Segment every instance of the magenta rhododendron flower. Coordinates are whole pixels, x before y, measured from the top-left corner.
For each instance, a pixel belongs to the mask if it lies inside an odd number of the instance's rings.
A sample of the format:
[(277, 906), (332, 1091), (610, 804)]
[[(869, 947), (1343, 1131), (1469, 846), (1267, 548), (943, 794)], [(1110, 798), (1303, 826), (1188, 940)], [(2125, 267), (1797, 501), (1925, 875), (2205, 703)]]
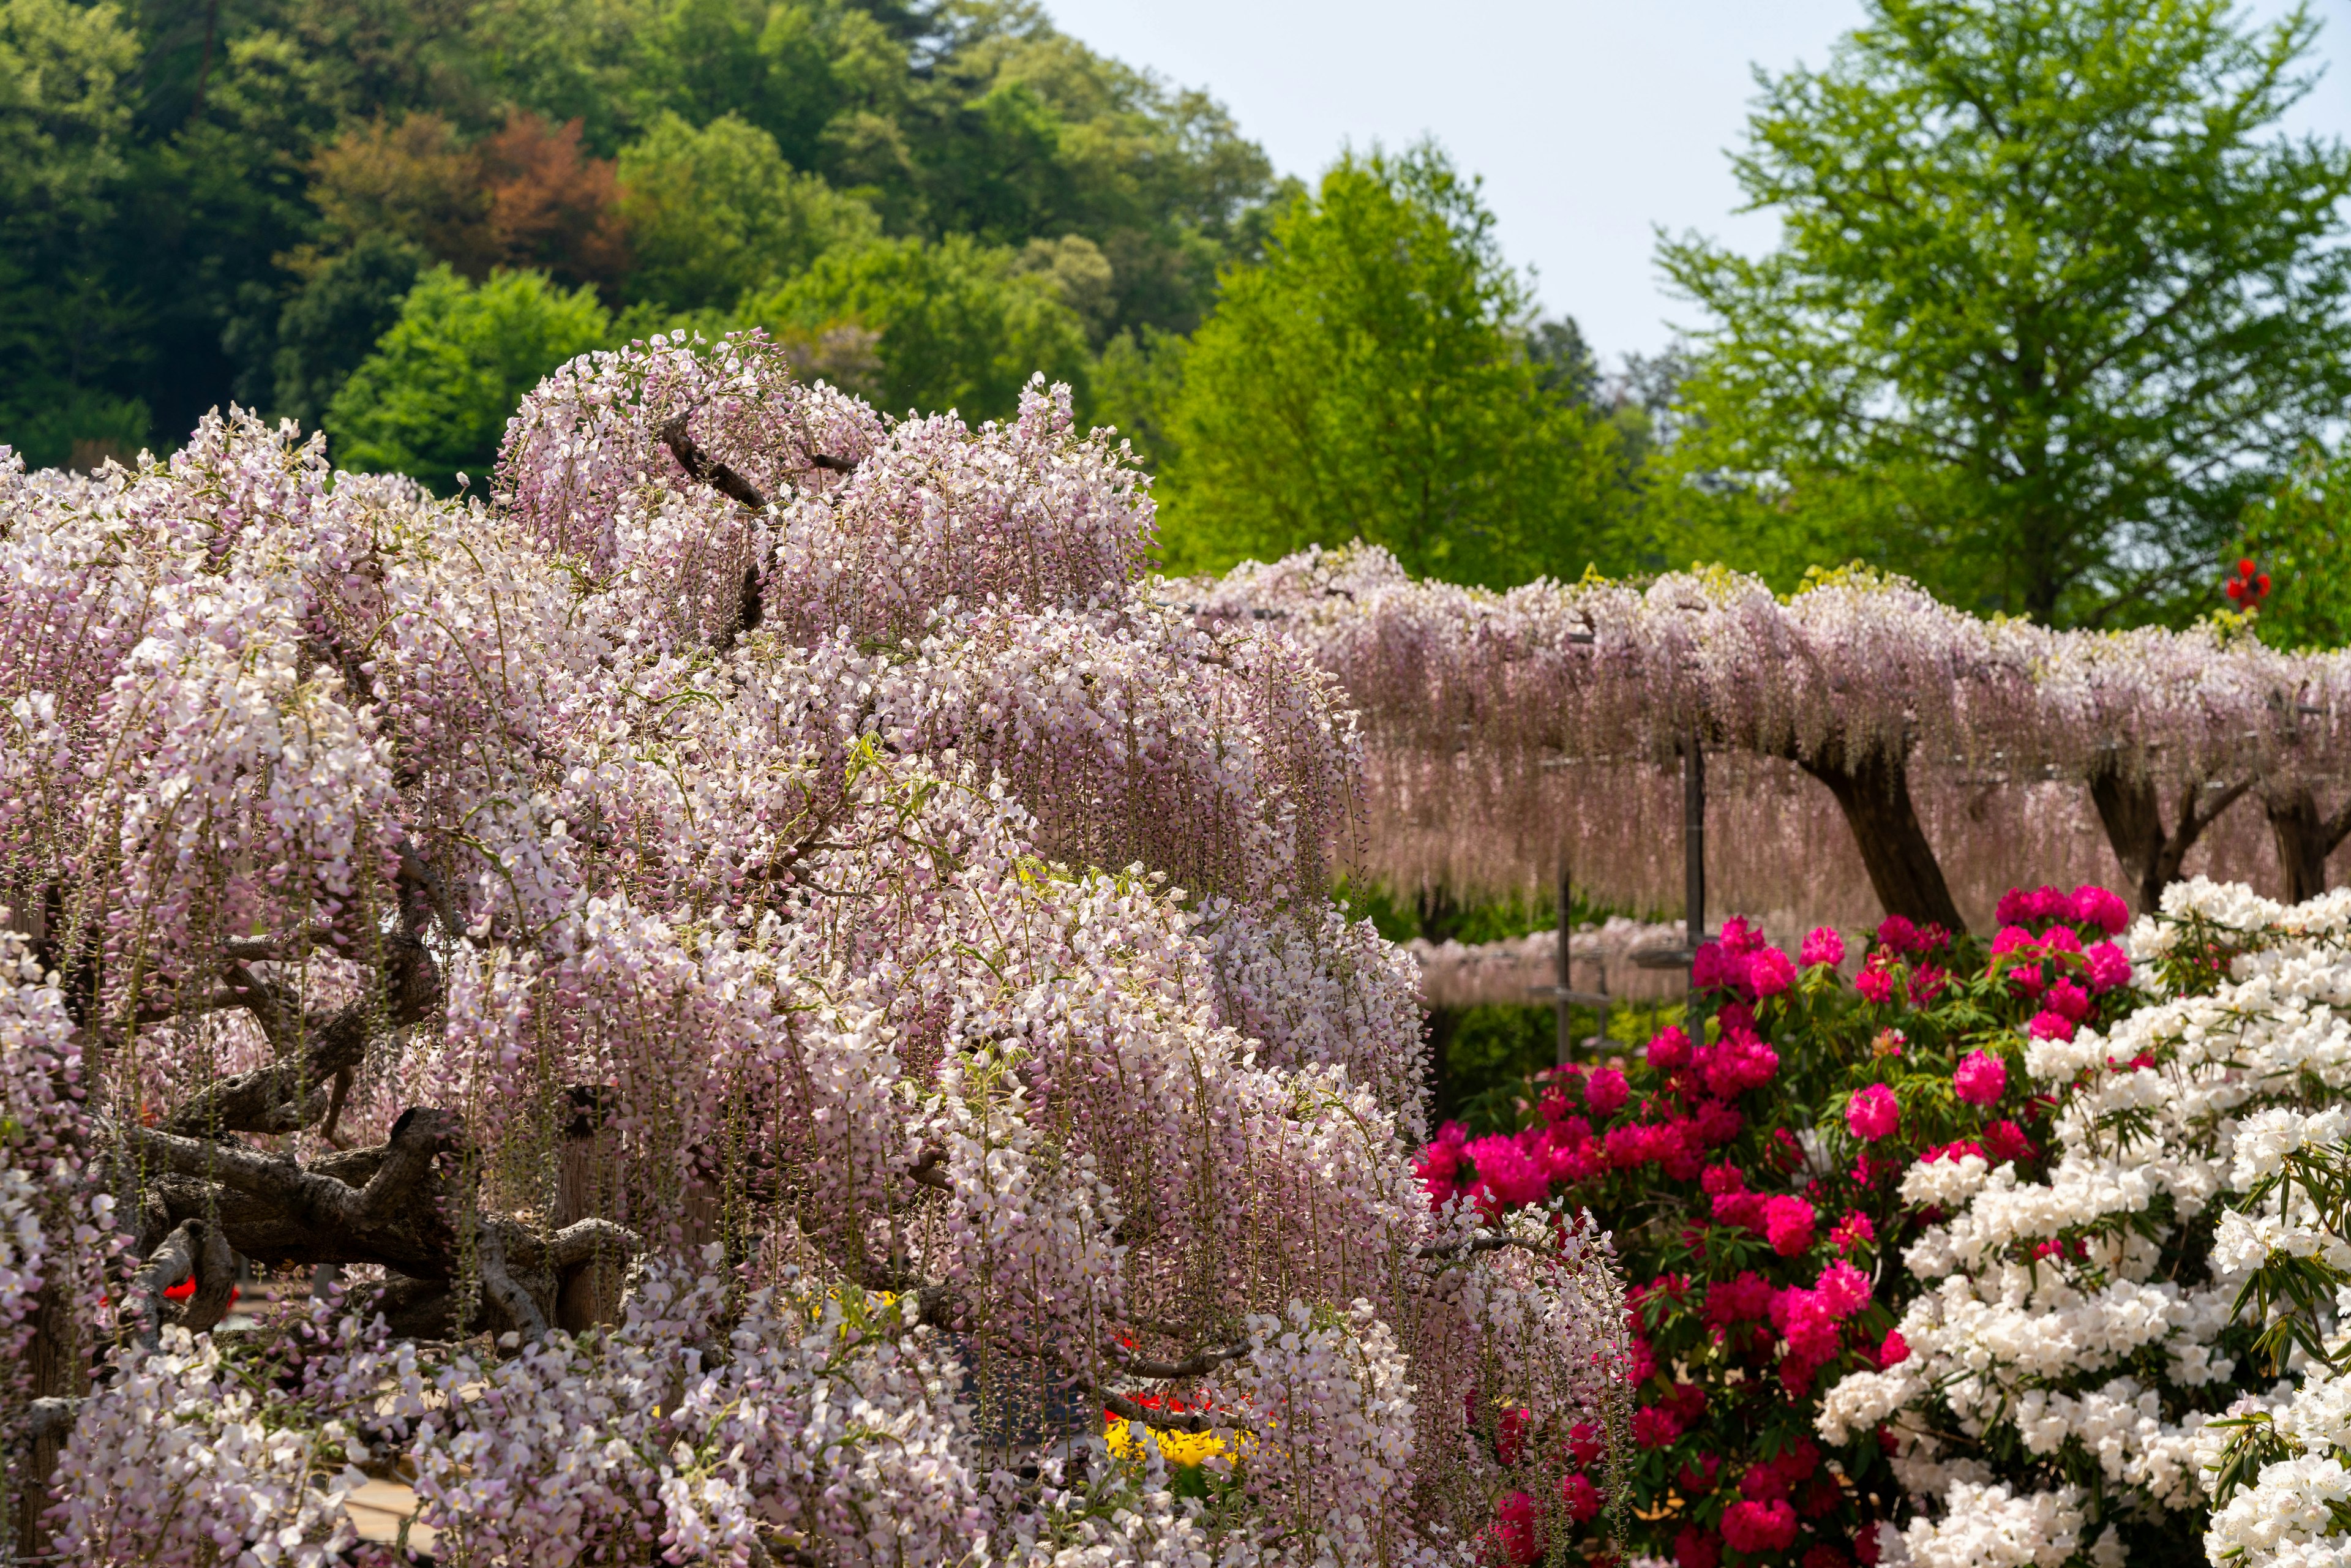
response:
[(1872, 1300), (1873, 1287), (1869, 1277), (1851, 1264), (1841, 1260), (1828, 1264), (1821, 1274), (1814, 1289), (1832, 1317), (1840, 1321), (1853, 1315)]
[(1701, 945), (1693, 956), (1690, 973), (1693, 988), (1702, 990), (1743, 988), (1747, 966), (1744, 956), (1729, 952), (1719, 941)]
[(2077, 923), (2097, 926), (2110, 936), (2120, 934), (2129, 924), (2129, 910), (2125, 901), (2111, 890), (2099, 886), (2086, 884), (2076, 889), (2071, 899), (2070, 917)]
[(2032, 1152), (2030, 1141), (2014, 1121), (2004, 1119), (1986, 1126), (1981, 1141), (1989, 1157), (1995, 1162), (2007, 1162), (2027, 1157)]
[(1476, 1166), (1479, 1189), (1504, 1207), (1515, 1207), (1539, 1202), (1549, 1196), (1550, 1178), (1545, 1169), (1510, 1136), (1491, 1135), (1470, 1142), (1464, 1151)]
[(1911, 1353), (1899, 1330), (1889, 1330), (1877, 1354), (1878, 1364), (1881, 1369), (1890, 1367), (1906, 1361)]
[(1812, 1204), (1801, 1197), (1784, 1195), (1769, 1198), (1764, 1207), (1764, 1228), (1767, 1239), (1775, 1250), (1783, 1256), (1795, 1256), (1808, 1249), (1813, 1244), (1816, 1214)]
[(2074, 929), (2064, 925), (2053, 925), (2043, 932), (2039, 938), (2039, 946), (2042, 951), (2052, 956), (2080, 955), (2084, 950), (2083, 945)]
[(1813, 928), (1802, 940), (1799, 950), (1799, 961), (1805, 967), (1842, 965), (1845, 955), (1845, 945), (1842, 935), (1834, 927), (1824, 925)]
[(1793, 1542), (1798, 1522), (1792, 1507), (1783, 1500), (1762, 1502), (1743, 1500), (1726, 1510), (1722, 1521), (1722, 1538), (1732, 1549), (1750, 1554), (1783, 1550)]
[(1779, 1069), (1778, 1052), (1756, 1035), (1744, 1030), (1726, 1033), (1723, 1039), (1698, 1050), (1695, 1059), (1696, 1065), (1709, 1092), (1726, 1100), (1769, 1082)]
[(1646, 1449), (1668, 1447), (1680, 1437), (1685, 1425), (1676, 1411), (1663, 1406), (1652, 1406), (1637, 1408), (1632, 1416), (1631, 1434), (1636, 1446)]
[[(1961, 1061), (1953, 1076), (1954, 1091), (1961, 1101), (1979, 1105), (1993, 1103), (2001, 1098), (2006, 1088), (2007, 1069), (2000, 1058), (1983, 1051), (1976, 1051)], [(2069, 1025), (2064, 1038), (2071, 1038)]]
[(1715, 1147), (1735, 1139), (1744, 1125), (1744, 1116), (1737, 1107), (1724, 1100), (1709, 1099), (1700, 1103), (1692, 1120), (1705, 1146)]
[(1531, 1568), (1543, 1556), (1543, 1544), (1534, 1501), (1525, 1491), (1512, 1491), (1498, 1503), (1492, 1534), (1501, 1558), (1514, 1568)]
[(1653, 1037), (1646, 1048), (1646, 1060), (1652, 1068), (1661, 1072), (1671, 1072), (1687, 1065), (1693, 1058), (1693, 1049), (1688, 1035), (1677, 1026), (1668, 1026)]
[[(2026, 1032), (2031, 1039), (2040, 1040), (2070, 1040), (2075, 1030), (2074, 1020), (2054, 1009), (2046, 1009), (2035, 1014), (2028, 1022)], [(1999, 1096), (1996, 1090), (1988, 1099), (1995, 1099)]]
[(1898, 1132), (1900, 1114), (1898, 1101), (1891, 1089), (1884, 1084), (1870, 1084), (1855, 1093), (1847, 1103), (1845, 1115), (1849, 1130), (1855, 1137), (1866, 1142), (1875, 1142)]
[(2110, 942), (2102, 942), (2090, 946), (2085, 953), (2087, 973), (2093, 991), (2101, 994), (2131, 983), (2132, 971), (2128, 959), (2119, 947)]
[(1676, 1535), (1673, 1547), (1676, 1568), (1719, 1568), (1722, 1541), (1717, 1535), (1692, 1526), (1684, 1526)]
[(2078, 1023), (2086, 1018), (2092, 1005), (2089, 995), (2071, 980), (2060, 979), (2050, 987), (2043, 999), (2046, 1008), (2062, 1015), (2071, 1021)]
[(1865, 998), (1874, 1004), (1882, 1005), (1891, 998), (1893, 989), (1892, 977), (1878, 961), (1879, 954), (1874, 954), (1855, 980), (1855, 988)]
[(1760, 999), (1777, 995), (1791, 988), (1796, 977), (1795, 967), (1783, 950), (1768, 946), (1756, 953), (1750, 961), (1747, 980), (1748, 988)]
[(1561, 1501), (1567, 1513), (1578, 1523), (1588, 1523), (1601, 1512), (1603, 1504), (1598, 1490), (1584, 1474), (1573, 1473), (1565, 1477), (1561, 1483)]
[(1612, 1114), (1625, 1104), (1629, 1093), (1627, 1082), (1623, 1073), (1612, 1068), (1604, 1068), (1593, 1072), (1585, 1084), (1585, 1103), (1595, 1113), (1603, 1115)]
[(1769, 1312), (1773, 1293), (1772, 1286), (1751, 1269), (1730, 1280), (1714, 1281), (1707, 1290), (1704, 1309), (1708, 1321), (1717, 1326), (1763, 1319)]
[(1840, 1253), (1848, 1252), (1855, 1246), (1872, 1243), (1876, 1240), (1875, 1228), (1869, 1218), (1857, 1210), (1848, 1212), (1830, 1231), (1830, 1240)]
[(1589, 1467), (1597, 1461), (1604, 1451), (1604, 1440), (1600, 1428), (1589, 1422), (1579, 1421), (1573, 1426), (1570, 1432), (1570, 1452), (1575, 1463), (1581, 1467)]
[(1906, 956), (1917, 950), (1921, 937), (1916, 925), (1907, 917), (1897, 915), (1890, 915), (1877, 926), (1876, 936), (1880, 946), (1898, 956)]

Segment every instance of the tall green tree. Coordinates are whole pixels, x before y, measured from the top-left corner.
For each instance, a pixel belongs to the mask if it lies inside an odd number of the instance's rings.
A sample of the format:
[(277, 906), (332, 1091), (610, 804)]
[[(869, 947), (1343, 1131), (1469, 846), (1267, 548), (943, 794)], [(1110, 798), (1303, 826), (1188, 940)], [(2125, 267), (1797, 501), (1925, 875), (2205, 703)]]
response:
[(2273, 493), (2249, 507), (2237, 547), (2238, 559), (2252, 560), (2257, 572), (2269, 578), (2272, 589), (2259, 608), (2256, 624), (2261, 640), (2279, 647), (2335, 649), (2351, 646), (2351, 444), (2331, 455), (2311, 448)]
[(1004, 417), (1016, 410), (1020, 389), (1036, 372), (1072, 385), (1081, 412), (1090, 409), (1090, 361), (1084, 321), (1051, 269), (1025, 269), (1020, 253), (952, 235), (935, 246), (911, 238), (830, 250), (801, 276), (775, 290), (747, 298), (737, 314), (739, 324), (763, 326), (788, 343), (816, 341), (844, 328), (873, 334), (878, 364), (862, 387), (890, 413), (957, 411), (969, 420)]
[(2311, 87), (2314, 20), (2303, 9), (2256, 33), (2222, 0), (1867, 0), (1867, 23), (1843, 39), (1827, 68), (1767, 76), (1734, 170), (1751, 206), (1782, 215), (1782, 246), (1758, 260), (1694, 237), (1661, 246), (1665, 272), (1710, 316), (1665, 498), (1674, 542), (1792, 575), (1809, 559), (1865, 558), (1911, 574), (1959, 602), (2084, 624), (2163, 617), (2203, 603), (2211, 564), (2242, 511), (2351, 401), (2351, 247), (2344, 246), (2351, 151), (2282, 134), (2279, 120)]
[(74, 455), (132, 456), (148, 434), (149, 405), (110, 382), (140, 368), (141, 314), (108, 276), (108, 238), (130, 152), (131, 103), (121, 81), (137, 61), (137, 41), (114, 5), (81, 5), (68, 0), (0, 0), (0, 440), (37, 465), (62, 464)]
[(488, 480), (509, 417), (527, 392), (550, 371), (581, 352), (605, 346), (612, 323), (590, 286), (566, 292), (538, 272), (497, 273), (477, 287), (444, 266), (427, 271), (405, 297), (400, 318), (336, 394), (324, 418), (333, 462), (355, 472), (403, 472), (438, 492), (449, 493), (461, 471), (476, 486)]
[(1357, 537), (1390, 549), (1412, 572), (1494, 585), (1575, 571), (1614, 549), (1612, 531), (1621, 492), (1612, 457), (1615, 429), (1581, 399), (1582, 380), (1530, 351), (1527, 287), (1502, 261), (1475, 182), (1460, 176), (1433, 145), (1400, 154), (1347, 155), (1271, 223), (1263, 262), (1227, 271), (1219, 301), (1186, 353), (1161, 456), (1163, 537), (1171, 568), (1217, 570), (1242, 558), (1271, 559), (1311, 543), (1337, 546)]

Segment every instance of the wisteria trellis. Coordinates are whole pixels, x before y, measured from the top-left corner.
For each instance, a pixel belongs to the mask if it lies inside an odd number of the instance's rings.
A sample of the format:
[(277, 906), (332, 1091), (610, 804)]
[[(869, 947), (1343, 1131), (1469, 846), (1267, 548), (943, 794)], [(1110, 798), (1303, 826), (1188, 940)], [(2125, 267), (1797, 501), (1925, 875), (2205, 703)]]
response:
[(2068, 631), (1971, 615), (1868, 570), (1825, 572), (1791, 597), (1723, 568), (1667, 573), (1650, 581), (1540, 582), (1501, 593), (1406, 578), (1384, 551), (1362, 547), (1305, 553), (1183, 590), (1210, 622), (1279, 624), (1334, 675), (1363, 716), (1372, 818), (1364, 861), (1386, 880), (1485, 889), (1547, 886), (1563, 855), (1595, 892), (1656, 908), (1678, 903), (1677, 788), (1660, 768), (1693, 733), (1727, 754), (1713, 767), (1719, 885), (1732, 907), (1771, 914), (1799, 887), (1790, 917), (1873, 924), (1881, 912), (1960, 927), (2013, 883), (2077, 873), (2081, 880), (2122, 880), (2147, 911), (2204, 849), (2231, 875), (2273, 874), (2291, 900), (2321, 891), (2328, 856), (2351, 835), (2351, 654), (2283, 653), (2224, 621), (2170, 630)]
[[(1152, 508), (1134, 471), (1040, 384), (1006, 425), (883, 421), (853, 399), (796, 383), (762, 343), (655, 341), (559, 371), (517, 414), (488, 498), (437, 503), (404, 484), (331, 475), (317, 444), (242, 416), (209, 419), (170, 462), (84, 477), (0, 468), (0, 895), (8, 921), (0, 1321), (21, 1348), (5, 1433), (21, 1531), (82, 1562), (320, 1562), (355, 1548), (339, 1500), (368, 1473), (413, 1475), (444, 1563), (1380, 1561), (1477, 1554), (1504, 1499), (1555, 1498), (1575, 1462), (1562, 1440), (1495, 1446), (1496, 1410), (1544, 1434), (1607, 1419), (1623, 1313), (1604, 1246), (1562, 1217), (1497, 1233), (1426, 1206), (1406, 1159), (1425, 1134), (1418, 1024), (1406, 961), (1329, 902), (1324, 859), (1350, 809), (1358, 744), (1324, 674), (1284, 636), (1202, 628), (1140, 587)], [(1104, 1450), (1099, 1415), (1172, 1387), (1228, 1449), (1207, 1496), (1176, 1500), (1150, 1446)], [(236, 1253), (265, 1266), (340, 1266), (345, 1285), (255, 1333), (215, 1337)]]

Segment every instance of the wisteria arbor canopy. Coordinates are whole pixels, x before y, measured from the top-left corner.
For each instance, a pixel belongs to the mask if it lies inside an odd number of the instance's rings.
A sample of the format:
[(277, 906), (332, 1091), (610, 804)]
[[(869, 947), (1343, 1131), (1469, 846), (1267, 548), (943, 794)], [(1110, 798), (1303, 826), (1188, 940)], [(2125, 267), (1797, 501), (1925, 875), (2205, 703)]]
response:
[(1873, 923), (1879, 911), (1959, 929), (2022, 876), (2122, 881), (2146, 912), (2201, 848), (2217, 872), (2276, 880), (2289, 900), (2315, 895), (2351, 826), (2351, 654), (2282, 653), (2224, 616), (2188, 630), (2056, 631), (2022, 620), (1980, 619), (1940, 603), (1907, 582), (1857, 568), (1824, 573), (1784, 599), (1759, 580), (1718, 569), (1627, 581), (1539, 582), (1504, 594), (1407, 579), (1383, 551), (1357, 547), (1252, 566), (1183, 591), (1209, 623), (1278, 623), (1338, 679), (1364, 726), (1373, 829), (1364, 839), (1364, 862), (1385, 881), (1486, 892), (1546, 882), (1562, 861), (1596, 892), (1656, 908), (1677, 903), (1679, 786), (1667, 777), (1677, 751), (1697, 744), (1730, 763), (1711, 809), (1723, 816), (1709, 844), (1736, 907)]
[[(853, 399), (797, 384), (764, 345), (660, 340), (569, 365), (524, 405), (486, 502), (330, 473), (317, 444), (241, 416), (209, 419), (171, 461), (83, 477), (0, 467), (0, 895), (12, 913), (0, 982), (0, 1326), (16, 1350), (5, 1430), (19, 1540), (83, 1561), (319, 1561), (352, 1547), (342, 1500), (370, 1475), (408, 1478), (444, 1563), (760, 1561), (1383, 1561), (1477, 1551), (1504, 1500), (1560, 1497), (1577, 1424), (1605, 1426), (1623, 1318), (1604, 1247), (1565, 1218), (1487, 1233), (1468, 1211), (1430, 1212), (1407, 1162), (1426, 1133), (1419, 1027), (1406, 961), (1330, 902), (1324, 865), (1352, 794), (1358, 745), (1328, 678), (1284, 635), (1200, 626), (1141, 585), (1151, 505), (1119, 450), (1071, 429), (1065, 392), (1035, 388), (1008, 425), (884, 421)], [(1101, 1446), (1104, 1407), (1220, 1448), (1207, 1496), (1174, 1498), (1155, 1448)], [(304, 1283), (323, 1265), (343, 1279), (246, 1331), (219, 1333), (240, 1259)]]

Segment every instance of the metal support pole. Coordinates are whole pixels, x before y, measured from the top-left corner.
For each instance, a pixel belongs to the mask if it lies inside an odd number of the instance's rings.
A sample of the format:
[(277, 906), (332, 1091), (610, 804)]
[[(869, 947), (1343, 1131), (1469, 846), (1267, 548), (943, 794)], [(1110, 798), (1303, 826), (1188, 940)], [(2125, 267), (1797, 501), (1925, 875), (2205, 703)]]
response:
[(1571, 942), (1572, 938), (1572, 894), (1570, 869), (1562, 858), (1557, 885), (1557, 944), (1555, 958), (1556, 1065), (1565, 1065), (1571, 1061), (1573, 1040), (1570, 999), (1573, 988)]
[[(1684, 742), (1685, 820), (1684, 824), (1686, 914), (1685, 946), (1693, 956), (1705, 939), (1705, 821), (1706, 810), (1703, 750), (1700, 734), (1694, 728)], [(1703, 1043), (1704, 1006), (1699, 993), (1693, 983), (1687, 1005), (1687, 1029), (1694, 1043)]]

